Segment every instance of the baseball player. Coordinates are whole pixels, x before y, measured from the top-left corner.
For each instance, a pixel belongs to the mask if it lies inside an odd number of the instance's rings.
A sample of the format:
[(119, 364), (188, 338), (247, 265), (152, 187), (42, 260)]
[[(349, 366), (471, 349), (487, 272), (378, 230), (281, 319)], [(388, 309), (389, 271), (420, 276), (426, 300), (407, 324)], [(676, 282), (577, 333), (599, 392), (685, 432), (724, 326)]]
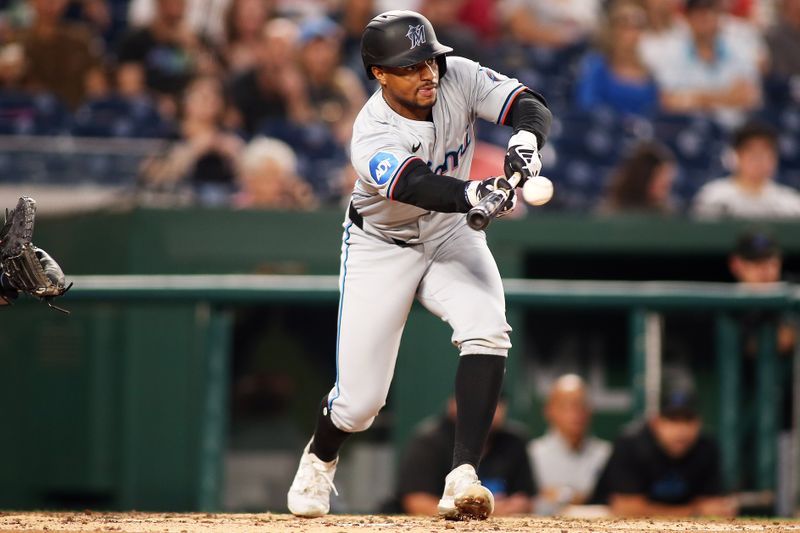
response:
[[(355, 119), (350, 158), (358, 175), (344, 227), (341, 259), (336, 382), (320, 404), (314, 435), (304, 451), (288, 496), (288, 507), (294, 515), (312, 517), (327, 514), (339, 448), (350, 434), (367, 429), (385, 403), (407, 314), (415, 298), (452, 327), (452, 342), (461, 352), (455, 380), (457, 415), (452, 471), (446, 476), (444, 493), (438, 505), (439, 514), (448, 519), (487, 518), (494, 509), (493, 494), (481, 484), (476, 473), (501, 388), (510, 341), (501, 278), (483, 232), (468, 227), (464, 214), (497, 187), (512, 189), (505, 177), (491, 177), (479, 182), (467, 180), (476, 142), (473, 126), (476, 117), (513, 127), (503, 168), (507, 177), (518, 172), (524, 180), (538, 175), (541, 165), (538, 150), (543, 144), (552, 118), (541, 96), (517, 82), (462, 57), (445, 57), (452, 49), (438, 42), (429, 20), (413, 11), (389, 11), (373, 18), (362, 34), (361, 53), (367, 75), (381, 84)], [(516, 196), (512, 193), (502, 209), (512, 210)]]

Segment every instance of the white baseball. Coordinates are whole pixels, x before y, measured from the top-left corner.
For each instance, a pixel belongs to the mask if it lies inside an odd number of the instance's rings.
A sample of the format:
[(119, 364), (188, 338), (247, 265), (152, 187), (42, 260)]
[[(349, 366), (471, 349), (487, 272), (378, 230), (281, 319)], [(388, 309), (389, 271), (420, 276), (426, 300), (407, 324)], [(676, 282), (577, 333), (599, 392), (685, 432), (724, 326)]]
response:
[(545, 204), (552, 198), (554, 190), (552, 182), (548, 178), (541, 176), (536, 176), (528, 179), (523, 186), (522, 193), (525, 202), (531, 205), (537, 206)]

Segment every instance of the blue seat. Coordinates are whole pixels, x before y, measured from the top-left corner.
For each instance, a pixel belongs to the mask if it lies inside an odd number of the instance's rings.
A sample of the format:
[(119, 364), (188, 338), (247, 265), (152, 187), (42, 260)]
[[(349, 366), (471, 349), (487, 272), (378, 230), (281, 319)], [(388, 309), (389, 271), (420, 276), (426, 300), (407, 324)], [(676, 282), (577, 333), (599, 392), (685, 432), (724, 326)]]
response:
[(88, 137), (156, 138), (166, 137), (171, 131), (169, 124), (162, 120), (155, 107), (149, 99), (127, 99), (113, 96), (111, 97), (89, 101), (79, 108), (75, 115), (72, 133), (77, 136)]
[(0, 91), (0, 134), (15, 135), (60, 135), (68, 132), (69, 126), (69, 115), (66, 109), (56, 97), (48, 93), (38, 93), (34, 94), (15, 91)]
[(554, 196), (555, 205), (562, 209), (586, 211), (593, 208), (604, 194), (608, 178), (613, 170), (613, 165), (599, 162), (591, 157), (587, 157), (583, 152), (574, 152), (554, 148), (555, 154), (555, 160), (546, 170), (545, 174), (553, 181), (556, 192)]
[(554, 118), (554, 125), (551, 131), (551, 141), (558, 151), (568, 156), (589, 160), (595, 165), (609, 166), (614, 164), (619, 160), (623, 135), (621, 124), (617, 116), (604, 110), (599, 110), (592, 112), (584, 112), (574, 111)]
[(724, 131), (712, 120), (704, 115), (659, 115), (653, 119), (654, 134), (656, 138), (670, 146), (679, 158), (692, 160), (702, 158), (708, 153), (709, 143), (717, 145), (725, 141)]
[(765, 77), (762, 82), (762, 90), (766, 107), (775, 109), (779, 109), (791, 106), (796, 106), (800, 105), (800, 83), (789, 78), (773, 75)]

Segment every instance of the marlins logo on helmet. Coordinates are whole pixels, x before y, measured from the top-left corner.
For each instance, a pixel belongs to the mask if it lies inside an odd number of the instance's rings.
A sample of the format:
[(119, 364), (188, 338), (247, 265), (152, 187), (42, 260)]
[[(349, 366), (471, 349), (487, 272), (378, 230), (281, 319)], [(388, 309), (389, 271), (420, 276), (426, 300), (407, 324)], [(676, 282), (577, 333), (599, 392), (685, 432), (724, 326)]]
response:
[(410, 50), (426, 42), (425, 29), (421, 23), (420, 25), (409, 25), (409, 29), (406, 35), (411, 42)]

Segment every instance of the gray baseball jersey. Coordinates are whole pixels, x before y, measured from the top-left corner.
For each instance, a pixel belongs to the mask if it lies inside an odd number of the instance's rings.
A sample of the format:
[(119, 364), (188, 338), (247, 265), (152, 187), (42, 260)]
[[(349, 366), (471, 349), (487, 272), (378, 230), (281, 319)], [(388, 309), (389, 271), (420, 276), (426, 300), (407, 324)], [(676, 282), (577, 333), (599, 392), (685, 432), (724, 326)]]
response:
[[(362, 228), (346, 219), (342, 245), (337, 350), (337, 379), (327, 398), (332, 422), (339, 428), (350, 433), (368, 428), (386, 400), (407, 315), (415, 298), (452, 327), (452, 341), (462, 355), (475, 354), (506, 356), (510, 345), (502, 282), (484, 233), (467, 227), (464, 214), (432, 212), (391, 199), (394, 187), (405, 166), (418, 157), (435, 172), (467, 180), (475, 145), (473, 125), (476, 116), (494, 122), (503, 122), (515, 96), (526, 88), (517, 82), (461, 57), (448, 57), (446, 75), (440, 79), (431, 121), (416, 121), (401, 117), (386, 104), (380, 90), (373, 95), (355, 120), (351, 158), (358, 175), (352, 198), (353, 205), (363, 219)], [(393, 239), (409, 244), (400, 247)]]
[(398, 176), (410, 161), (417, 158), (428, 164), (433, 172), (467, 180), (475, 148), (474, 123), (476, 117), (493, 122), (502, 122), (514, 97), (525, 88), (515, 79), (508, 78), (465, 58), (448, 56), (446, 74), (440, 82), (432, 121), (420, 121), (404, 118), (390, 109), (379, 90), (370, 98), (355, 120), (351, 148), (351, 159), (359, 178), (353, 191), (353, 204), (373, 231), (384, 236), (411, 243), (424, 242), (441, 236), (464, 218), (463, 214), (430, 212), (418, 207), (390, 200)]

